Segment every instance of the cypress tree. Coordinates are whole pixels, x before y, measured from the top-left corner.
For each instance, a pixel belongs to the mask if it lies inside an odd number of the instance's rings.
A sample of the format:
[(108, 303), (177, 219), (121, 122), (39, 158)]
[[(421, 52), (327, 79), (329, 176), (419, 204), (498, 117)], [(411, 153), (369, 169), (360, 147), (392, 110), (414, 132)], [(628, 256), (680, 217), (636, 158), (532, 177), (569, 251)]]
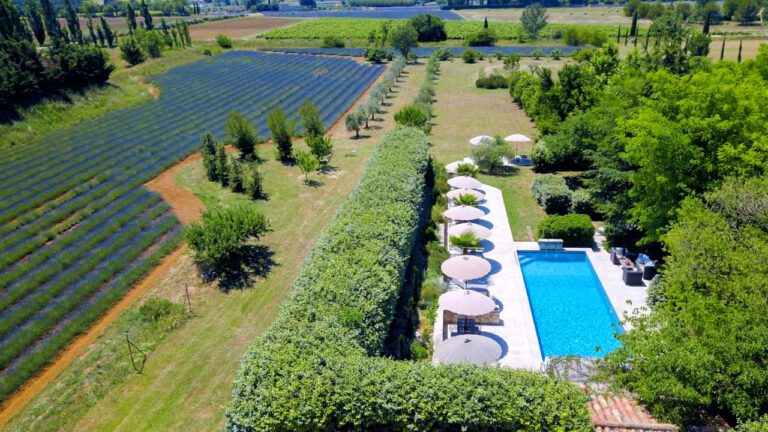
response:
[(71, 37), (72, 41), (82, 45), (84, 42), (81, 27), (80, 29), (79, 19), (76, 12), (73, 7), (70, 0), (64, 0), (64, 6), (67, 24)]
[(130, 3), (128, 3), (126, 9), (126, 20), (128, 25), (129, 33), (132, 34), (137, 28), (137, 26), (135, 12)]
[(217, 149), (215, 140), (213, 136), (210, 132), (206, 132), (202, 137), (202, 140), (200, 150), (202, 155), (204, 168), (205, 169), (206, 177), (211, 181), (219, 181), (218, 165), (216, 157), (217, 155)]
[(101, 47), (105, 47), (105, 35), (103, 30), (101, 26), (98, 26), (96, 30), (97, 30), (97, 36)]
[(742, 39), (740, 39), (739, 47), (738, 51), (737, 60), (738, 63), (741, 63), (742, 59)]
[[(0, 0), (0, 41), (7, 39), (13, 42), (32, 42), (32, 36), (22, 20), (20, 12), (10, 0)], [(4, 56), (3, 60), (13, 60), (13, 57), (9, 58)]]
[(624, 45), (627, 46), (630, 34), (629, 30), (628, 29), (625, 33), (625, 36)]
[(630, 36), (635, 37), (637, 36), (637, 26), (638, 12), (636, 8), (634, 13), (633, 13), (630, 30)]
[(141, 12), (144, 22), (144, 28), (147, 30), (152, 30), (153, 28), (152, 17), (145, 1), (143, 0), (142, 1), (140, 5), (141, 11)]
[(708, 12), (707, 12), (704, 18), (703, 30), (701, 31), (705, 34), (709, 34), (710, 28), (710, 21), (711, 17), (709, 16), (712, 15)]
[(638, 40), (639, 38), (636, 36), (635, 35), (633, 42), (635, 50), (637, 48)]
[(724, 53), (725, 47), (726, 38), (724, 36), (723, 39), (721, 47), (720, 57), (720, 61), (723, 61), (724, 57)]
[(218, 174), (218, 179), (222, 186), (227, 186), (228, 184), (229, 173), (228, 164), (228, 159), (225, 148), (224, 144), (218, 142), (216, 150), (216, 170)]
[(92, 18), (90, 14), (88, 14), (87, 19), (87, 26), (89, 33), (89, 35), (94, 45), (98, 45), (98, 39), (93, 26)]
[(41, 11), (47, 33), (50, 40), (53, 45), (57, 44), (60, 39), (64, 37), (63, 33), (59, 24), (55, 10), (51, 0), (40, 0)]
[(179, 43), (178, 37), (178, 33), (176, 28), (174, 27), (172, 28), (171, 29), (171, 34), (174, 46), (179, 47), (180, 49), (181, 45)]
[(101, 29), (103, 29), (104, 36), (106, 39), (107, 43), (110, 47), (113, 46), (113, 42), (116, 43), (115, 35), (113, 33), (108, 23), (103, 16), (100, 16)]
[(650, 27), (647, 31), (645, 40), (644, 49), (647, 53), (648, 49), (650, 34)]
[(484, 22), (484, 28), (487, 29), (488, 27), (488, 21), (487, 17), (485, 17)]
[(46, 38), (45, 29), (39, 7), (34, 0), (26, 0), (26, 10), (32, 32), (39, 45), (43, 45)]
[(243, 192), (243, 171), (241, 162), (234, 157), (229, 159), (228, 167), (229, 171), (228, 177), (229, 187), (231, 191), (236, 193)]
[(619, 25), (617, 33), (617, 45), (620, 45), (621, 41), (621, 34), (622, 36), (621, 29), (621, 25)]

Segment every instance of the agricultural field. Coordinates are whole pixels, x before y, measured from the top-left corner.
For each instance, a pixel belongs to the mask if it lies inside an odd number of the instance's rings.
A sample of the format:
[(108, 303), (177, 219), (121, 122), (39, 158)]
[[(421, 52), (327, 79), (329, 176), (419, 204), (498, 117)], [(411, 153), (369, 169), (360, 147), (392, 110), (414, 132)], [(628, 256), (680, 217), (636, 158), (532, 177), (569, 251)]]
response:
[[(335, 36), (346, 39), (366, 39), (370, 33), (379, 31), (381, 24), (387, 20), (375, 19), (329, 18), (319, 18), (289, 27), (269, 31), (262, 36), (267, 39), (321, 39), (331, 36)], [(449, 39), (462, 39), (482, 29), (483, 21), (446, 21), (445, 28)], [(489, 25), (499, 39), (510, 40), (516, 40), (524, 36), (522, 26), (519, 22), (500, 22)], [(541, 39), (559, 39), (565, 29), (575, 25), (561, 24), (549, 24), (541, 32)], [(608, 36), (614, 36), (619, 25), (603, 24), (588, 25), (591, 30), (599, 31)]]
[[(456, 46), (447, 48), (458, 58), (465, 50), (470, 49), (481, 52), (486, 55), (492, 55), (496, 53), (501, 53), (505, 55), (516, 54), (524, 56), (531, 56), (539, 50), (544, 56), (552, 55), (550, 54), (556, 50), (562, 55), (571, 55), (577, 51), (579, 47), (561, 46), (539, 46), (533, 45), (519, 46), (468, 47)], [(365, 48), (263, 48), (264, 51), (291, 53), (296, 53), (326, 55), (357, 56), (363, 56)], [(412, 50), (415, 55), (419, 57), (428, 57), (440, 47), (417, 47)]]
[[(572, 24), (626, 24), (629, 18), (624, 15), (623, 6), (601, 7), (559, 7), (547, 9), (548, 19), (549, 23)], [(474, 21), (481, 21), (486, 18), (490, 21), (512, 21), (519, 22), (523, 8), (502, 8), (500, 9), (471, 9), (457, 10), (456, 12), (462, 16), (467, 20)], [(641, 20), (638, 22), (649, 24), (651, 21)]]
[(190, 35), (194, 41), (198, 41), (213, 40), (216, 35), (222, 34), (232, 38), (247, 38), (272, 29), (287, 26), (301, 22), (301, 19), (281, 18), (275, 18), (249, 15), (249, 16), (209, 22), (194, 25), (190, 26)]
[(463, 20), (462, 16), (452, 11), (442, 10), (436, 7), (424, 7), (412, 6), (410, 7), (387, 7), (341, 10), (323, 10), (301, 11), (286, 11), (264, 12), (264, 15), (274, 17), (318, 18), (365, 18), (388, 19), (408, 19), (420, 13), (428, 13), (439, 17), (444, 20)]
[(333, 123), (381, 73), (383, 66), (364, 66), (347, 59), (245, 52), (232, 52), (177, 68), (153, 80), (163, 91), (159, 100), (110, 114), (52, 134), (42, 143), (7, 148), (0, 151), (0, 168), (5, 173), (0, 183), (0, 248), (4, 251), (0, 265), (0, 398), (5, 398), (55, 356), (58, 351), (113, 304), (164, 255), (179, 243), (179, 224), (167, 205), (142, 185), (195, 150), (203, 131), (209, 130), (222, 139), (225, 118), (236, 107), (266, 135), (266, 113), (278, 106), (295, 118), (298, 104), (308, 97), (318, 102), (324, 122)]

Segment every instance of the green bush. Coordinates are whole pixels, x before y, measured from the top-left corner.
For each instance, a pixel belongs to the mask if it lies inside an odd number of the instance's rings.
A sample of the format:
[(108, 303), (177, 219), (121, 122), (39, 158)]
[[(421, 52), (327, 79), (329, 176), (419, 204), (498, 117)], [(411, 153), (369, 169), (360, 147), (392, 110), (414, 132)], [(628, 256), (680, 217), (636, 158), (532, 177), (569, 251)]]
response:
[(220, 34), (216, 36), (216, 41), (219, 46), (224, 49), (227, 49), (232, 48), (233, 44), (231, 39), (224, 35)]
[(495, 33), (489, 29), (485, 28), (481, 30), (468, 36), (465, 40), (466, 45), (471, 46), (493, 46), (497, 39)]
[(536, 200), (548, 214), (565, 214), (570, 211), (572, 198), (572, 193), (568, 188), (565, 181), (562, 177), (552, 174), (544, 174), (542, 175), (537, 175), (534, 180), (531, 187), (533, 196)]
[(475, 84), (477, 88), (491, 89), (508, 88), (509, 82), (508, 78), (498, 73), (495, 73), (488, 76), (481, 76), (477, 79)]
[(371, 48), (366, 48), (364, 52), (364, 58), (368, 61), (378, 64), (383, 62), (385, 60), (391, 61), (393, 59), (393, 55), (391, 51), (386, 50), (382, 48), (373, 47)]
[(559, 215), (549, 216), (540, 222), (536, 228), (536, 238), (562, 239), (565, 247), (589, 247), (593, 245), (593, 239), (595, 231), (589, 216), (580, 214), (569, 214), (567, 215)]
[(594, 207), (592, 197), (588, 190), (583, 188), (573, 191), (571, 198), (571, 212), (574, 213), (590, 215), (590, 216), (594, 215)]
[(754, 421), (745, 422), (740, 424), (735, 428), (736, 432), (768, 432), (768, 413), (759, 419)]
[(321, 46), (323, 48), (345, 48), (345, 42), (340, 37), (336, 36), (328, 36), (323, 39)]
[(461, 58), (464, 63), (472, 64), (479, 60), (483, 59), (482, 53), (476, 50), (471, 49), (467, 49), (462, 53)]
[(421, 128), (426, 124), (429, 119), (427, 115), (422, 108), (414, 104), (409, 104), (402, 108), (395, 114), (394, 118), (397, 123), (401, 125)]
[(420, 227), (421, 213), (427, 211), (431, 200), (426, 180), (429, 167), (428, 149), (425, 134), (413, 128), (398, 128), (386, 134), (369, 161), (357, 187), (313, 247), (289, 296), (272, 325), (243, 357), (227, 412), (227, 431), (344, 430), (519, 430), (522, 424), (530, 431), (560, 430), (591, 431), (586, 397), (577, 387), (533, 372), (470, 366), (433, 366), (426, 362), (402, 362), (379, 356), (383, 351), (401, 291), (407, 282), (407, 271)]

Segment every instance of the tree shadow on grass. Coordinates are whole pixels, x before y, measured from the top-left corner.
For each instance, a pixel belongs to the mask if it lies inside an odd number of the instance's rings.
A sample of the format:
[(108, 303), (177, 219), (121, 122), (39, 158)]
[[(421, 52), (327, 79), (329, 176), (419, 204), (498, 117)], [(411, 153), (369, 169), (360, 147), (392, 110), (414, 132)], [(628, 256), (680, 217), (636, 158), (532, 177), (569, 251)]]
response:
[(325, 183), (321, 181), (313, 179), (310, 179), (307, 183), (306, 181), (306, 185), (313, 188), (318, 188), (324, 185)]
[(276, 263), (273, 259), (274, 252), (267, 247), (262, 245), (243, 245), (233, 259), (222, 268), (219, 274), (218, 283), (220, 289), (225, 292), (235, 289), (244, 289), (252, 286), (256, 279), (266, 277)]

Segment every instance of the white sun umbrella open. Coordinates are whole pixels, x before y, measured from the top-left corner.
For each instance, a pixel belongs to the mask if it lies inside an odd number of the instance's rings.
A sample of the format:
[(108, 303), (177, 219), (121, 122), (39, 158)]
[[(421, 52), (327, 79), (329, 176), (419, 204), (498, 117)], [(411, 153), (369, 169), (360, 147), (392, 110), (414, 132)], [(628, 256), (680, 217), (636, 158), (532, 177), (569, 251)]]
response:
[(471, 195), (479, 201), (483, 200), (485, 198), (485, 194), (481, 192), (474, 189), (455, 189), (447, 192), (446, 196), (453, 200), (459, 199), (458, 198), (463, 195)]
[(484, 258), (478, 256), (466, 255), (460, 255), (449, 258), (441, 264), (441, 271), (448, 277), (462, 281), (467, 281), (481, 278), (489, 274), (492, 268), (491, 263)]
[(475, 189), (481, 187), (482, 183), (476, 179), (472, 177), (466, 176), (458, 176), (448, 180), (448, 184), (453, 188), (466, 189)]
[(452, 207), (447, 210), (443, 212), (443, 216), (452, 220), (457, 221), (470, 221), (482, 218), (485, 214), (483, 211), (475, 207), (463, 205), (459, 206)]
[(491, 233), (489, 229), (478, 224), (476, 224), (469, 222), (471, 223), (464, 223), (452, 226), (448, 229), (448, 233), (449, 237), (460, 236), (464, 234), (471, 233), (475, 237), (481, 240), (484, 240), (490, 237)]
[(478, 335), (461, 335), (446, 339), (438, 344), (435, 348), (433, 358), (434, 363), (459, 363), (481, 365), (492, 364), (500, 358), (502, 353), (502, 349), (498, 342), (486, 336)]
[(525, 143), (533, 141), (528, 137), (524, 135), (520, 134), (513, 134), (504, 138), (504, 142), (505, 141), (513, 143)]
[(443, 310), (447, 310), (463, 316), (478, 316), (485, 315), (494, 311), (497, 307), (495, 302), (489, 297), (478, 292), (469, 290), (454, 290), (442, 294), (439, 298), (439, 305)]
[(481, 144), (481, 143), (489, 141), (491, 142), (495, 139), (494, 138), (488, 135), (481, 135), (473, 137), (469, 141), (469, 143), (476, 146)]
[(451, 174), (455, 174), (457, 171), (459, 166), (462, 165), (467, 165), (476, 166), (474, 162), (470, 160), (465, 159), (465, 160), (451, 162), (445, 166), (447, 172)]

